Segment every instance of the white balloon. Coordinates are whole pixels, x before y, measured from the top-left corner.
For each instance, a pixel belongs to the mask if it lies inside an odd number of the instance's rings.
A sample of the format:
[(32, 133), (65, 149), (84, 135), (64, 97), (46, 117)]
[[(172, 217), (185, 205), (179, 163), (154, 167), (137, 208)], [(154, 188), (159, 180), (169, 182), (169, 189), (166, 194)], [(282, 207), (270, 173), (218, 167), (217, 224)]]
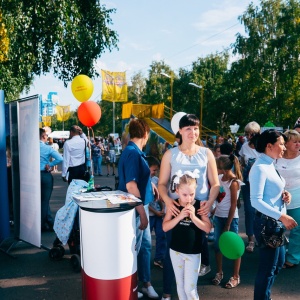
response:
[(185, 115), (187, 114), (184, 112), (179, 112), (177, 113), (172, 117), (171, 121), (171, 125), (172, 131), (174, 132), (175, 136), (179, 130), (179, 122), (181, 118)]

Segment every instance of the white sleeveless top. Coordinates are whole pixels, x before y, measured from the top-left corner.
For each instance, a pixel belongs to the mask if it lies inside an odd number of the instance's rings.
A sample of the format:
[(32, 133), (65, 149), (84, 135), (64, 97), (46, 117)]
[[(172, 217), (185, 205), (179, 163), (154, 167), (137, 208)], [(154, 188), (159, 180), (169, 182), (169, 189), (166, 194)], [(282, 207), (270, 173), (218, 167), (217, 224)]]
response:
[[(220, 174), (219, 177), (220, 186), (220, 190), (219, 194), (217, 198), (216, 205), (215, 216), (222, 218), (227, 218), (228, 216), (231, 205), (231, 194), (230, 187), (233, 181), (234, 180), (226, 181), (222, 181), (223, 174)], [(236, 179), (239, 185), (239, 188), (237, 192), (237, 198), (239, 197), (240, 191), (241, 186), (245, 184), (240, 180)], [(238, 212), (238, 208), (236, 206), (235, 212), (233, 217), (238, 219), (239, 215)]]
[(281, 158), (276, 161), (275, 166), (281, 176), (285, 179), (286, 185), (285, 184), (285, 189), (291, 193), (292, 197), (291, 202), (290, 204), (286, 206), (288, 210), (298, 208), (300, 207), (300, 154), (299, 156), (293, 159), (289, 159)]
[[(169, 150), (172, 152), (170, 164), (171, 166), (171, 175), (169, 181), (169, 185), (173, 177), (177, 171), (181, 170), (182, 172), (189, 171), (193, 172), (196, 168), (199, 170), (199, 178), (197, 178), (197, 184), (195, 200), (208, 200), (209, 192), (209, 187), (207, 175), (207, 166), (208, 162), (207, 155), (207, 148), (201, 146), (199, 150), (196, 154), (190, 156), (183, 153), (179, 150), (179, 147), (175, 147)], [(169, 196), (174, 199), (178, 199), (178, 195), (175, 192), (173, 193), (169, 190)]]

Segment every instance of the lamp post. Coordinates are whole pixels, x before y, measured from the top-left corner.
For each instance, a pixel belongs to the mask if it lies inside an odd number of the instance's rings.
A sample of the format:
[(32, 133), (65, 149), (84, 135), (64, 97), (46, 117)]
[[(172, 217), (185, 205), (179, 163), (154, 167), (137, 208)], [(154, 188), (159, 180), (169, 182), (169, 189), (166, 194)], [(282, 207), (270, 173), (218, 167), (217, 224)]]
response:
[(164, 76), (169, 78), (170, 80), (170, 120), (172, 119), (173, 109), (173, 76), (171, 75), (169, 75), (163, 72), (159, 73)]
[(203, 118), (203, 110), (204, 94), (204, 87), (202, 85), (198, 85), (194, 83), (190, 82), (189, 85), (193, 86), (199, 89), (201, 89), (200, 98), (200, 126), (201, 126), (200, 137), (200, 139), (202, 134)]

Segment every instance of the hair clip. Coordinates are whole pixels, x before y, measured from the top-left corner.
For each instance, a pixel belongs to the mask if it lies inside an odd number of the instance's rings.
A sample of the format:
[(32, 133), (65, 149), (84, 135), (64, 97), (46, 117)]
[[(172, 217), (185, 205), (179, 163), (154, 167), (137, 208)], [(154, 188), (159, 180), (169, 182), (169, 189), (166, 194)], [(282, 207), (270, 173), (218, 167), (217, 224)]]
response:
[(175, 174), (176, 177), (175, 177), (173, 181), (175, 184), (179, 184), (179, 181), (182, 176), (187, 175), (195, 179), (198, 178), (199, 178), (199, 173), (200, 173), (198, 169), (195, 169), (193, 172), (189, 171), (185, 171), (184, 173), (180, 170), (178, 170)]

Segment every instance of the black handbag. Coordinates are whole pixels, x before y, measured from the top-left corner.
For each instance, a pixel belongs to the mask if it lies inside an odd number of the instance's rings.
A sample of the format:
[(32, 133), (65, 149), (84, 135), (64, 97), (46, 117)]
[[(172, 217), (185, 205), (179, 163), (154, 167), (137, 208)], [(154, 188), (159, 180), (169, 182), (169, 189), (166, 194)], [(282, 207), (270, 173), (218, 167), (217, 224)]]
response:
[(265, 216), (265, 223), (262, 229), (261, 234), (261, 239), (265, 247), (275, 248), (279, 247), (283, 245), (287, 242), (287, 239), (284, 232), (285, 232), (285, 228), (282, 222), (280, 221), (267, 216)]

